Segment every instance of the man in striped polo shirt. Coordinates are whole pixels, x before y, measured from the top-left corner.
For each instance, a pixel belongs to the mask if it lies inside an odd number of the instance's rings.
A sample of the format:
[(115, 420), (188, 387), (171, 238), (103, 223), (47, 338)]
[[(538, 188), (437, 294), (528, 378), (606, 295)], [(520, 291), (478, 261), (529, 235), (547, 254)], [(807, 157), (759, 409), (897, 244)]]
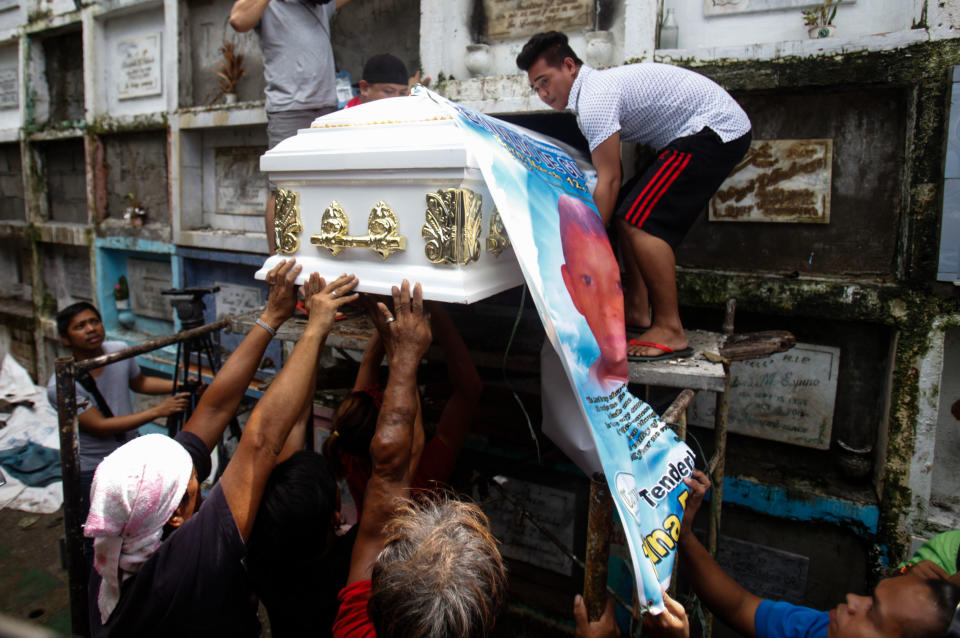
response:
[[(698, 73), (670, 65), (647, 62), (597, 71), (582, 62), (569, 45), (565, 34), (553, 31), (532, 36), (516, 59), (519, 68), (527, 72), (533, 91), (555, 111), (571, 110), (587, 140), (599, 179), (593, 196), (605, 225), (616, 215), (623, 248), (625, 317), (627, 326), (642, 334), (628, 343), (628, 357), (634, 361), (674, 358), (691, 354), (679, 315), (674, 250), (712, 196), (749, 149), (751, 125), (746, 113), (722, 87)], [(621, 187), (620, 141), (649, 145), (658, 151), (656, 160)]]

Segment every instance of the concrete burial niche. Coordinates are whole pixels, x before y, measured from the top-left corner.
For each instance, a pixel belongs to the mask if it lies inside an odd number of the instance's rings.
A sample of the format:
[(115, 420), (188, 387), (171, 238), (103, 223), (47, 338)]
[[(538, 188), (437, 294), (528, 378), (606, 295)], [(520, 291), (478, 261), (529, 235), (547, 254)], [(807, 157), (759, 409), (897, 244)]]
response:
[(96, 19), (94, 79), (94, 112), (96, 117), (107, 115), (114, 117), (165, 111), (166, 107), (164, 72), (168, 60), (175, 59), (172, 53), (164, 50), (164, 16), (162, 6), (155, 6), (148, 9), (113, 17)]
[(25, 241), (12, 239), (0, 239), (0, 298), (7, 300), (17, 300), (30, 303), (32, 293), (31, 278), (31, 259), (29, 247)]
[(30, 47), (30, 83), (28, 87), (33, 111), (28, 110), (27, 119), (29, 124), (39, 126), (74, 127), (85, 119), (82, 33), (77, 28), (69, 31), (50, 34), (45, 33), (31, 38)]
[[(115, 223), (138, 229), (142, 225), (170, 225), (167, 150), (167, 137), (164, 131), (143, 132), (101, 136), (100, 141), (102, 148), (102, 176), (98, 176), (105, 186), (105, 192), (98, 194), (98, 212), (110, 221), (111, 229), (117, 229)], [(144, 212), (142, 217), (138, 211), (137, 207)]]
[[(235, 234), (264, 234), (264, 214), (269, 193), (266, 175), (259, 170), (259, 157), (267, 148), (266, 130), (258, 125), (207, 129), (185, 130), (181, 132), (181, 231), (206, 230), (220, 231)], [(262, 248), (266, 251), (266, 240), (262, 239)]]
[[(905, 140), (906, 94), (900, 88), (809, 93), (745, 94), (736, 97), (753, 121), (753, 140), (832, 140), (832, 170), (828, 223), (760, 223), (745, 221), (708, 221), (706, 214), (701, 216), (677, 251), (678, 264), (690, 267), (828, 274), (891, 275), (900, 229)], [(786, 159), (786, 167), (800, 167), (803, 161)]]
[[(382, 53), (390, 53), (403, 61), (412, 76), (419, 68), (421, 0), (380, 0), (373, 2), (358, 0), (347, 5), (338, 11), (331, 25), (331, 36), (338, 70), (348, 70), (354, 85), (361, 80), (363, 65), (371, 56)], [(443, 38), (443, 33), (434, 33), (431, 37)]]
[(94, 302), (91, 278), (90, 250), (85, 247), (43, 243), (41, 247), (41, 256), (42, 278), (45, 288), (44, 305), (48, 315), (52, 318), (58, 310), (78, 301)]
[(221, 102), (221, 92), (216, 72), (220, 70), (219, 63), (224, 59), (222, 49), (225, 42), (230, 42), (234, 47), (235, 53), (244, 55), (243, 67), (245, 72), (237, 85), (237, 101), (262, 101), (265, 87), (262, 58), (257, 36), (253, 30), (245, 33), (237, 33), (229, 24), (229, 14), (233, 4), (232, 0), (191, 0), (180, 2), (180, 33), (179, 106), (184, 107), (203, 106)]
[[(131, 334), (131, 339), (142, 340), (142, 335), (164, 335), (174, 332), (173, 311), (169, 297), (161, 295), (161, 291), (175, 286), (173, 261), (168, 253), (138, 251), (106, 247), (120, 242), (98, 238), (96, 251), (97, 303), (101, 311), (106, 329), (110, 333), (139, 333), (139, 337)], [(129, 295), (124, 308), (119, 308), (113, 292), (121, 277), (126, 278)], [(128, 310), (122, 318), (119, 310)]]
[(58, 222), (87, 223), (88, 219), (87, 196), (84, 156), (84, 143), (81, 138), (46, 142), (38, 142), (32, 145), (41, 169), (42, 183), (35, 186), (46, 189), (48, 221)]
[(22, 164), (21, 160), (19, 143), (0, 144), (0, 220), (9, 220), (24, 221), (26, 216), (24, 197)]

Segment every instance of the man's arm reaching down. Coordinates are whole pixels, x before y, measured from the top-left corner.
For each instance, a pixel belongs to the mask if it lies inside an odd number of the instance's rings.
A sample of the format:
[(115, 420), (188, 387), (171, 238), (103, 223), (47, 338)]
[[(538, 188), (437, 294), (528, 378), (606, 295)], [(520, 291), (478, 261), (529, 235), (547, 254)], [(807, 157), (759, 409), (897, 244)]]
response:
[(711, 482), (703, 472), (695, 471), (692, 477), (684, 479), (690, 490), (681, 527), (679, 553), (680, 566), (695, 592), (709, 610), (738, 633), (749, 638), (756, 638), (755, 620), (756, 611), (762, 600), (745, 589), (725, 572), (697, 539), (692, 529), (693, 519)]

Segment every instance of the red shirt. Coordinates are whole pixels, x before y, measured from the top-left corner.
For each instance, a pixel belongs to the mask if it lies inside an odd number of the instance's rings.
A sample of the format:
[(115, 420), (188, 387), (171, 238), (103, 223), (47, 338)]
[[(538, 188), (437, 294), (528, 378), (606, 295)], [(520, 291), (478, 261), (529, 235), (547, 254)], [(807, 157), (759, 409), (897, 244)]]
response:
[(362, 96), (358, 95), (350, 99), (346, 104), (344, 108), (349, 108), (357, 106), (363, 103), (362, 100)]
[(371, 580), (362, 580), (349, 585), (341, 590), (338, 597), (340, 602), (339, 610), (332, 631), (333, 638), (376, 638), (376, 632), (367, 612), (367, 607), (371, 592)]

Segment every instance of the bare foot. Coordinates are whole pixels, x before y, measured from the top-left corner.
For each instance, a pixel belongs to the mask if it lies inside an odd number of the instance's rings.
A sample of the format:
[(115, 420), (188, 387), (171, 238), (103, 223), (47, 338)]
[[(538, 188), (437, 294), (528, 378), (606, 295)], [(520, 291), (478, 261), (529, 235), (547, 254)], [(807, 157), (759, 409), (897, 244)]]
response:
[[(668, 347), (675, 351), (683, 350), (688, 347), (686, 335), (682, 328), (678, 330), (673, 330), (657, 326), (653, 327), (635, 339), (637, 341), (643, 341), (660, 344)], [(664, 354), (665, 351), (655, 347), (636, 345), (628, 345), (628, 356), (636, 357), (639, 356), (651, 357)]]

